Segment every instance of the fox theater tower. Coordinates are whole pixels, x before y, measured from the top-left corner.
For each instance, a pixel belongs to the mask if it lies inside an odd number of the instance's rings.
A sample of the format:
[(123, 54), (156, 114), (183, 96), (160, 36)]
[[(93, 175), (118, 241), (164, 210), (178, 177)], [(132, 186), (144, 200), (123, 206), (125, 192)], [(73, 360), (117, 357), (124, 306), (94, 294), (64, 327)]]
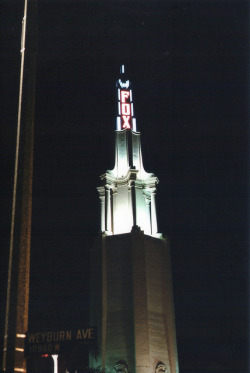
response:
[(170, 254), (168, 240), (158, 233), (155, 195), (158, 179), (153, 173), (147, 173), (143, 166), (140, 138), (140, 134), (137, 130), (131, 83), (125, 76), (124, 66), (122, 66), (120, 77), (117, 81), (118, 116), (116, 121), (115, 142), (115, 165), (113, 170), (109, 170), (100, 177), (102, 183), (98, 188), (101, 206), (101, 235), (93, 251), (91, 293), (90, 322), (98, 328), (98, 345), (90, 350), (89, 363), (92, 368), (101, 367), (108, 372), (112, 371), (126, 373), (152, 373), (157, 372), (179, 373), (178, 365), (172, 288)]

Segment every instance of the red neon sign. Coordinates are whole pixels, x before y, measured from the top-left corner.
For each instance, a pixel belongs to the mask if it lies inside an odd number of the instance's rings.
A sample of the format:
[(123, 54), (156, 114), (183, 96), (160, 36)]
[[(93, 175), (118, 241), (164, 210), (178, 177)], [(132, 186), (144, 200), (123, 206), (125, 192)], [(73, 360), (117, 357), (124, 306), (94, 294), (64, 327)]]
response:
[(125, 90), (121, 90), (120, 95), (121, 93), (121, 114), (123, 121), (122, 128), (126, 129), (130, 129), (131, 127), (130, 118), (131, 120), (131, 106), (129, 98), (130, 98), (130, 91)]

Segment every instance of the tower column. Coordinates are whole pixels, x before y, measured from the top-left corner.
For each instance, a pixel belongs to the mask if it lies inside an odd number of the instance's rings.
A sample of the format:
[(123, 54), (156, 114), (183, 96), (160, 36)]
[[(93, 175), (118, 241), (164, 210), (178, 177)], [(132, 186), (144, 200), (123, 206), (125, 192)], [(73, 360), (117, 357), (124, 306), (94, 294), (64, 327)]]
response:
[(146, 211), (147, 218), (146, 220), (148, 223), (146, 228), (145, 233), (150, 235), (151, 233), (150, 216), (150, 199), (148, 195), (145, 195), (145, 199)]
[(131, 184), (131, 194), (132, 210), (133, 226), (136, 226), (137, 225), (136, 212), (136, 196), (135, 185), (133, 181)]
[(111, 233), (111, 205), (110, 194), (110, 190), (107, 186), (105, 189), (105, 193), (106, 211), (106, 231), (109, 233)]
[(155, 197), (156, 193), (155, 189), (154, 189), (151, 194), (151, 219), (152, 235), (156, 234), (158, 231), (157, 221), (156, 210), (156, 204)]
[(100, 197), (101, 209), (101, 232), (104, 232), (105, 230), (105, 192), (103, 189), (102, 194), (100, 192), (99, 199)]

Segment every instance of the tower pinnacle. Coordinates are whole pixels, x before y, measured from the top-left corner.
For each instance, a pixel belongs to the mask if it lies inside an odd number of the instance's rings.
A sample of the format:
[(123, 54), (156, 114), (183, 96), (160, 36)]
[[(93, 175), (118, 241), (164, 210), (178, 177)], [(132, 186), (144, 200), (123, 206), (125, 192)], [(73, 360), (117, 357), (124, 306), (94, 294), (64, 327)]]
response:
[(100, 196), (102, 209), (101, 216), (101, 230), (109, 234), (117, 234), (130, 232), (133, 227), (137, 226), (147, 234), (154, 236), (158, 236), (155, 197), (156, 186), (160, 180), (152, 173), (148, 173), (144, 170), (142, 156), (140, 137), (140, 133), (136, 129), (136, 120), (134, 114), (132, 87), (130, 80), (122, 78), (125, 74), (125, 68), (123, 64), (120, 69), (122, 76), (116, 81), (118, 104), (118, 111), (116, 132), (115, 155), (115, 166), (113, 170), (109, 170), (101, 176), (102, 186), (98, 188)]

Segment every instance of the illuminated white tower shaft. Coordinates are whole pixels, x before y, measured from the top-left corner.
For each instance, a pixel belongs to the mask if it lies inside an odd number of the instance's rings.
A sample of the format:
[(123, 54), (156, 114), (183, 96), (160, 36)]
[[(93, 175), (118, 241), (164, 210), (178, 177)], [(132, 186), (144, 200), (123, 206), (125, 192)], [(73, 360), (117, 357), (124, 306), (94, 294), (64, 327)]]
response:
[(124, 79), (124, 69), (123, 67), (121, 78), (117, 81), (118, 103), (118, 110), (115, 145), (115, 166), (113, 170), (107, 172), (100, 177), (104, 185), (98, 188), (101, 204), (101, 231), (109, 235), (125, 233), (130, 232), (133, 226), (137, 226), (148, 235), (157, 236), (157, 222), (155, 196), (156, 186), (159, 181), (155, 175), (144, 170), (142, 158), (140, 134), (136, 129), (136, 120), (134, 115), (133, 100), (131, 85), (129, 80)]

